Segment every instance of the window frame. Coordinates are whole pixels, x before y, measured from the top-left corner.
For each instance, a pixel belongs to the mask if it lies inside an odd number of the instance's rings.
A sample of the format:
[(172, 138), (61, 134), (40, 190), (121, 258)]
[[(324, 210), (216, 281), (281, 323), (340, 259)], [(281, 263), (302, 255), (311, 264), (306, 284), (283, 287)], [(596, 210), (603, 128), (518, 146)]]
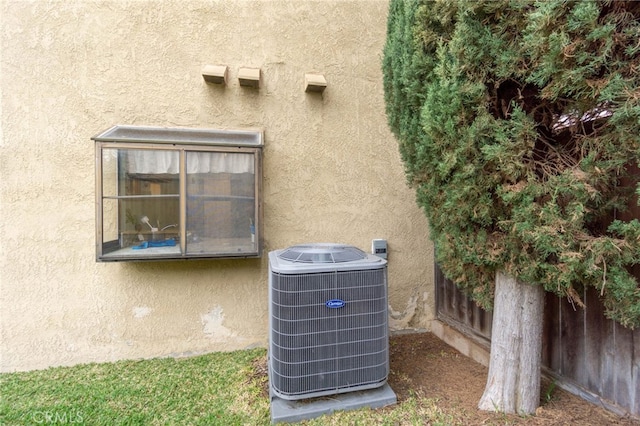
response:
[[(116, 125), (91, 138), (95, 143), (95, 213), (95, 244), (96, 262), (203, 259), (238, 258), (257, 258), (262, 256), (262, 150), (264, 144), (264, 135), (262, 130), (226, 130), (195, 128), (172, 128), (120, 125)], [(126, 199), (126, 195), (105, 196), (103, 185), (103, 153), (105, 149), (153, 150), (178, 152), (179, 160), (178, 189), (179, 209), (178, 240), (179, 253), (150, 253), (137, 249), (135, 254), (111, 254), (112, 251), (104, 252), (111, 246), (121, 247), (118, 239), (111, 241), (104, 241), (104, 199), (115, 199), (118, 205), (121, 199)], [(187, 252), (187, 182), (186, 157), (189, 152), (220, 153), (240, 153), (253, 155), (254, 185), (254, 215), (252, 219), (255, 238), (252, 251), (233, 250), (216, 252), (192, 253)], [(118, 233), (120, 233), (122, 217), (117, 213)], [(165, 197), (164, 193), (156, 198)]]

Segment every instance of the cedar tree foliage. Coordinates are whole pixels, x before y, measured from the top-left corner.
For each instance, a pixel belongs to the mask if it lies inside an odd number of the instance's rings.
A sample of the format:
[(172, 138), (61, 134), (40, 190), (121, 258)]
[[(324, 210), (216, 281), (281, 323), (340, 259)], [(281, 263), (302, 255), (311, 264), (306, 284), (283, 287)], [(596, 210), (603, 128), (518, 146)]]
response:
[(609, 317), (630, 328), (640, 326), (640, 287), (630, 268), (640, 264), (640, 221), (619, 219), (621, 213), (638, 203), (640, 158), (640, 1), (551, 0), (537, 1), (481, 0), (465, 1), (391, 0), (382, 66), (388, 123), (397, 138), (409, 183), (416, 188), (418, 202), (427, 215), (436, 249), (436, 258), (445, 274), (484, 308), (492, 307), (495, 274), (498, 269), (583, 306), (579, 291), (586, 285), (599, 290)]

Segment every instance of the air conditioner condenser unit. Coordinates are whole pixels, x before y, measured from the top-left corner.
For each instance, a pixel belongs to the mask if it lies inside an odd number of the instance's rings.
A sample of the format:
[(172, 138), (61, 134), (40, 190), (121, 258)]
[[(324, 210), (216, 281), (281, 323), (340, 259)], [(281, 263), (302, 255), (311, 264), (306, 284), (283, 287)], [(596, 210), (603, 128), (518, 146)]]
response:
[(269, 380), (271, 394), (285, 400), (296, 400), (376, 388), (386, 385), (389, 369), (388, 328), (387, 261), (352, 246), (335, 244), (306, 244), (269, 252), (269, 309), (270, 313), (269, 350)]

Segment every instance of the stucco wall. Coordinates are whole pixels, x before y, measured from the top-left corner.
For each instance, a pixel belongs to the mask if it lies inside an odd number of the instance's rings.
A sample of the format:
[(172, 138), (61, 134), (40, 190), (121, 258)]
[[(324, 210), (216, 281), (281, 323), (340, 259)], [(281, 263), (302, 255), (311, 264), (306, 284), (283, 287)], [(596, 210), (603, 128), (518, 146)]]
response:
[[(380, 65), (386, 27), (387, 1), (106, 1), (47, 1), (3, 0), (0, 4), (1, 57), (0, 186), (0, 259), (1, 371), (14, 371), (86, 362), (197, 353), (266, 345), (268, 332), (267, 251), (305, 242), (336, 242), (352, 244), (368, 251), (373, 238), (386, 238), (389, 243), (389, 288), (393, 327), (427, 327), (433, 315), (433, 255), (425, 218), (415, 204), (413, 191), (407, 187), (396, 144), (385, 123)], [(261, 259), (126, 263), (96, 263), (94, 248), (95, 222), (94, 147), (90, 137), (115, 124), (220, 128), (263, 128), (265, 133), (263, 194), (264, 216), (264, 255)], [(205, 64), (229, 65), (229, 84), (225, 87), (205, 84), (200, 71)], [(261, 67), (262, 81), (259, 91), (238, 86), (238, 67)], [(303, 92), (304, 73), (313, 71), (324, 73), (329, 85), (322, 95)]]

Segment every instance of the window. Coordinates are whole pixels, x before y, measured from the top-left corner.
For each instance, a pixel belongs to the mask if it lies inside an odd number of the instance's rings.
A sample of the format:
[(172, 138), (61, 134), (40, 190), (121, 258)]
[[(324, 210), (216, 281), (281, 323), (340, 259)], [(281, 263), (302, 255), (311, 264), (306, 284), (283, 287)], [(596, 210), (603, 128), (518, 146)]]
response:
[(96, 145), (96, 257), (98, 261), (112, 261), (235, 257), (260, 257), (261, 204), (260, 200), (262, 131), (234, 131), (202, 129), (115, 126), (92, 138)]

